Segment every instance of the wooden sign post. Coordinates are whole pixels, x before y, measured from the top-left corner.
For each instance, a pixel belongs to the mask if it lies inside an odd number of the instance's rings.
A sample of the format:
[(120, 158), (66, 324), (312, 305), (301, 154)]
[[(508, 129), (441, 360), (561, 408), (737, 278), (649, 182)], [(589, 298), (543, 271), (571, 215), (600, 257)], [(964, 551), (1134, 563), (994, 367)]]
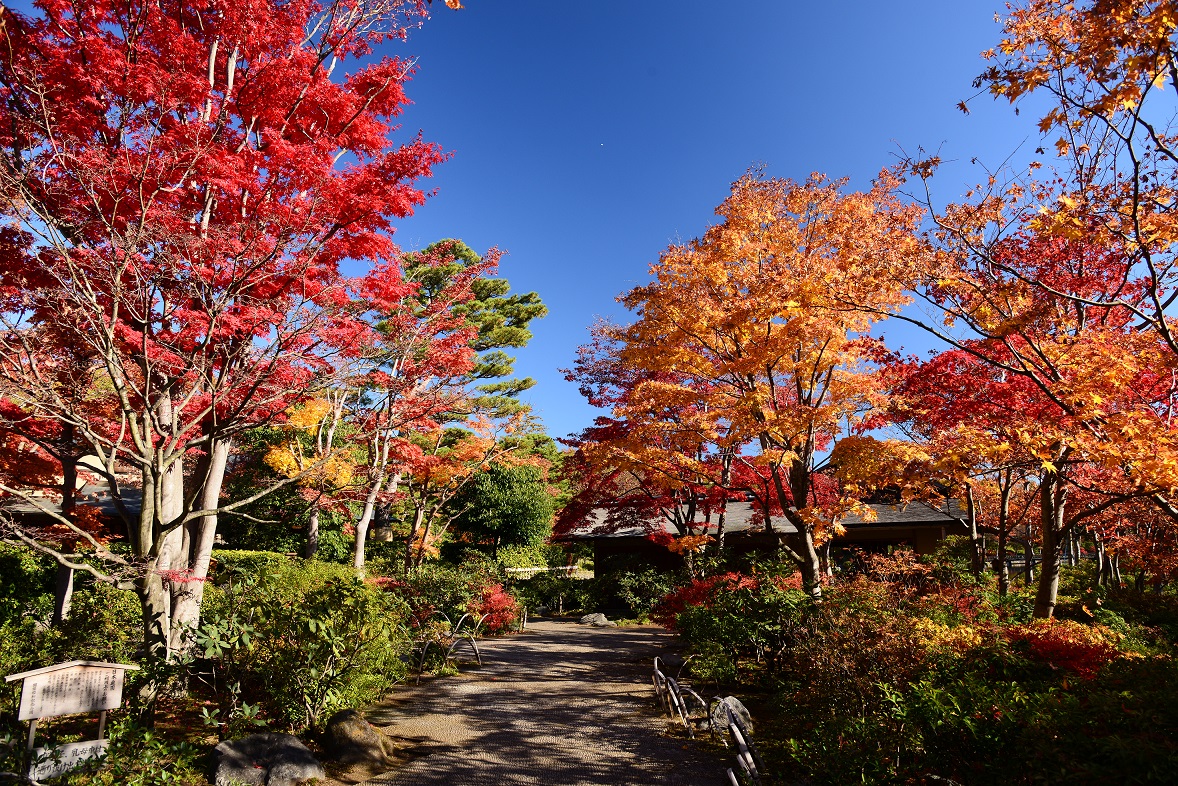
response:
[[(107, 712), (121, 705), (124, 676), (126, 670), (138, 670), (138, 666), (91, 661), (73, 661), (7, 676), (6, 683), (23, 679), (18, 719), (30, 721), (27, 751), (29, 758), (27, 777), (32, 780), (52, 778), (73, 770), (89, 760), (106, 755), (107, 741), (104, 737)], [(35, 748), (35, 736), (39, 720), (46, 718), (99, 711), (98, 739), (58, 746), (51, 749)]]

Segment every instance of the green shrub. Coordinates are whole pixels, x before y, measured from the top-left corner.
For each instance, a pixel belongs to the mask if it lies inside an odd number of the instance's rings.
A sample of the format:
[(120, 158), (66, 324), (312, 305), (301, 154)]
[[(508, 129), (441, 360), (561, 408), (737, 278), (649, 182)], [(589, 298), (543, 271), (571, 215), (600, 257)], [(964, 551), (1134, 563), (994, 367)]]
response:
[(605, 606), (601, 603), (601, 581), (596, 579), (583, 579), (573, 578), (563, 573), (545, 572), (526, 579), (511, 579), (510, 589), (519, 601), (532, 611), (539, 607), (545, 607), (554, 613), (561, 614), (583, 611), (596, 611)]
[(398, 596), (357, 580), (349, 567), (314, 561), (289, 561), (250, 571), (238, 569), (221, 573), (217, 586), (208, 588), (200, 625), (194, 635), (196, 659), (189, 664), (194, 683), (207, 685), (218, 705), (206, 721), (224, 732), (236, 731), (262, 719), (296, 730), (319, 725), (331, 712), (375, 700), (406, 673), (402, 656), (408, 651), (407, 608)]
[(435, 613), (445, 614), (453, 624), (465, 613), (476, 596), (479, 583), (484, 577), (483, 573), (444, 563), (426, 563), (413, 572), (406, 581), (405, 597), (417, 619), (422, 620)]
[(971, 545), (968, 536), (947, 536), (939, 542), (933, 553), (922, 557), (921, 561), (930, 566), (934, 578), (943, 586), (972, 586), (978, 583), (972, 572)]
[(675, 588), (676, 584), (673, 575), (651, 568), (623, 571), (610, 576), (614, 594), (625, 609), (633, 616), (640, 618), (648, 618), (658, 602)]
[(292, 558), (281, 552), (227, 549), (217, 549), (212, 552), (213, 565), (210, 572), (212, 579), (216, 582), (223, 581), (236, 572), (243, 573), (258, 572), (291, 564)]
[(67, 660), (97, 660), (126, 663), (136, 663), (136, 649), (141, 643), (142, 616), (139, 601), (133, 592), (120, 590), (103, 583), (93, 582), (89, 586), (74, 591), (70, 615), (58, 626), (50, 627), (40, 620), (31, 618), (0, 624), (0, 675), (36, 668)]
[(100, 766), (82, 770), (64, 777), (62, 781), (72, 786), (203, 786), (208, 783), (204, 765), (207, 752), (189, 743), (172, 741), (128, 721), (112, 723), (109, 730), (110, 743), (107, 755)]
[(994, 594), (982, 587), (934, 584), (897, 564), (886, 567), (897, 582), (858, 580), (828, 587), (822, 604), (813, 604), (790, 586), (764, 578), (729, 574), (698, 581), (672, 595), (662, 609), (692, 649), (692, 676), (703, 681), (755, 680), (774, 692), (773, 712), (758, 737), (774, 769), (787, 778), (818, 784), (955, 782), (963, 785), (1064, 783), (1167, 783), (1178, 763), (1178, 664), (1167, 654), (1137, 655), (1133, 637), (1142, 635), (1117, 612), (1099, 608), (1083, 622), (1026, 623), (1010, 620)]
[(497, 556), (498, 563), (506, 568), (555, 567), (564, 565), (566, 558), (565, 551), (559, 546), (540, 544), (538, 545), (510, 545), (499, 548)]
[(53, 612), (56, 566), (54, 561), (29, 549), (0, 542), (0, 624), (19, 620), (26, 615), (46, 620)]

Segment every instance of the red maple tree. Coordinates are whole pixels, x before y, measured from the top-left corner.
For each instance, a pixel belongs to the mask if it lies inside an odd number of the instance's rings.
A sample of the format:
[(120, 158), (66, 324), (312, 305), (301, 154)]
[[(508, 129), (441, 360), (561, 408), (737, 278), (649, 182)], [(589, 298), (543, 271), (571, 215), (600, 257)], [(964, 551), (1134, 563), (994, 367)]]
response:
[[(87, 451), (97, 455), (128, 533), (130, 557), (98, 550), (114, 570), (103, 577), (135, 588), (142, 600), (146, 632), (157, 651), (176, 644), (181, 627), (194, 621), (215, 530), (221, 483), (232, 440), (240, 431), (277, 418), (292, 404), (347, 370), (371, 330), (339, 266), (345, 259), (388, 263), (395, 255), (392, 221), (410, 214), (426, 197), (414, 183), (445, 157), (438, 147), (415, 137), (393, 142), (413, 65), (400, 57), (374, 56), (374, 46), (404, 36), (425, 14), (421, 0), (294, 2), (139, 3), (134, 0), (41, 0), (34, 16), (3, 8), (0, 77), (0, 204), (9, 223), (0, 261), (0, 388), (17, 410), (72, 428)], [(42, 361), (45, 343), (83, 349), (89, 359), (81, 384), (85, 406), (59, 385)], [(138, 478), (132, 489), (119, 479), (128, 470)]]

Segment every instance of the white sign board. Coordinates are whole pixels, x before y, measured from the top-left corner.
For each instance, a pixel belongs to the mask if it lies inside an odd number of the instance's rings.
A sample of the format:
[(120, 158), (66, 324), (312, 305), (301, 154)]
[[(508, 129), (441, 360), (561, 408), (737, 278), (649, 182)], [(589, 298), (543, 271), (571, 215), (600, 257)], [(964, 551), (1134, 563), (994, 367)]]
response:
[(108, 740), (95, 740), (61, 745), (53, 748), (33, 748), (33, 759), (27, 776), (34, 781), (57, 777), (78, 768), (88, 761), (106, 756)]
[(18, 719), (25, 720), (108, 710), (118, 708), (121, 703), (125, 669), (136, 667), (116, 664), (76, 661), (8, 677), (9, 682), (17, 678), (23, 679)]

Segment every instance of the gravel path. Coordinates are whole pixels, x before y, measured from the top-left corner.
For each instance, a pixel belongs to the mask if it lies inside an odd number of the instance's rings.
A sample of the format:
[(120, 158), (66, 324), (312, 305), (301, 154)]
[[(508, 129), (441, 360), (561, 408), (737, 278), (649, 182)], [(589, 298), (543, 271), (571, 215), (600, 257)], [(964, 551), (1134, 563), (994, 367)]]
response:
[(365, 711), (368, 720), (407, 747), (413, 757), (405, 765), (364, 782), (366, 786), (429, 786), (494, 786), (498, 784), (542, 784), (546, 786), (616, 786), (656, 784), (668, 786), (719, 786), (726, 783), (724, 761), (681, 735), (669, 736), (666, 718), (660, 715), (650, 680), (652, 658), (673, 646), (672, 636), (656, 627), (594, 628), (567, 621), (531, 622), (527, 633), (481, 642), (484, 667), (465, 667), (461, 675), (398, 691), (390, 701)]

